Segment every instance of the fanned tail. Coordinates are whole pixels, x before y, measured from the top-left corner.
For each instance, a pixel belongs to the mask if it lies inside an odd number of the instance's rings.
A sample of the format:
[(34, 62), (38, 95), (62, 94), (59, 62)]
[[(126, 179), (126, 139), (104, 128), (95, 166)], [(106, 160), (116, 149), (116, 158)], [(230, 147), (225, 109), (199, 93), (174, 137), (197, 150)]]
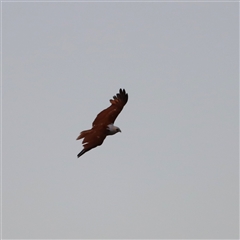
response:
[(82, 131), (79, 136), (78, 136), (76, 140), (82, 139), (83, 138), (87, 136), (85, 135), (88, 135), (91, 131), (91, 129), (83, 131)]
[[(91, 134), (91, 130), (93, 129), (88, 129), (90, 130), (85, 130), (81, 132), (79, 136), (78, 136), (76, 140), (78, 140), (84, 138), (83, 145), (87, 143), (85, 143), (86, 141), (86, 137), (90, 135), (88, 134)], [(77, 156), (78, 158), (91, 149), (91, 148), (86, 149), (85, 147)]]

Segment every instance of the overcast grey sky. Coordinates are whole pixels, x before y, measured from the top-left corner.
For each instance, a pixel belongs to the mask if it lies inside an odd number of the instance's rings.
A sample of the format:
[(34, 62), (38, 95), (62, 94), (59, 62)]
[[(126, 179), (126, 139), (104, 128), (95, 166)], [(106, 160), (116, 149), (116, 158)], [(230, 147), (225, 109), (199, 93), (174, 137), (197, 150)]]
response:
[[(229, 239), (238, 238), (239, 211), (238, 114), (238, 52), (239, 8), (237, 3), (195, 3), (183, 2), (133, 3), (39, 2), (2, 2), (3, 94), (3, 238), (33, 239), (56, 238), (66, 239), (95, 238), (170, 238), (177, 239), (224, 238)], [(94, 149), (77, 159), (76, 155), (82, 150), (81, 142), (75, 140), (80, 131), (90, 128), (93, 120), (100, 111), (109, 106), (109, 99), (118, 92), (119, 88), (125, 88), (129, 95), (129, 101), (115, 122), (122, 132), (107, 138), (102, 146)]]

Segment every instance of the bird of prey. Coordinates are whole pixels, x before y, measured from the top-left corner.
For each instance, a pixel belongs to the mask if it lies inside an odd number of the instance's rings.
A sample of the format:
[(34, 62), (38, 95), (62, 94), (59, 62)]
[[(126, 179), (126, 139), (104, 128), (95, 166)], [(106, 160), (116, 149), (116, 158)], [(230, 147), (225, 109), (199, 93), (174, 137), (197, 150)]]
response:
[(78, 158), (91, 149), (101, 145), (105, 139), (108, 135), (113, 135), (121, 131), (119, 127), (113, 125), (115, 120), (124, 107), (128, 100), (128, 95), (124, 89), (120, 89), (116, 96), (113, 96), (113, 99), (110, 99), (111, 106), (110, 106), (99, 113), (95, 119), (92, 124), (92, 129), (82, 131), (76, 140), (82, 139), (83, 137), (82, 145), (83, 143), (83, 149), (77, 156)]

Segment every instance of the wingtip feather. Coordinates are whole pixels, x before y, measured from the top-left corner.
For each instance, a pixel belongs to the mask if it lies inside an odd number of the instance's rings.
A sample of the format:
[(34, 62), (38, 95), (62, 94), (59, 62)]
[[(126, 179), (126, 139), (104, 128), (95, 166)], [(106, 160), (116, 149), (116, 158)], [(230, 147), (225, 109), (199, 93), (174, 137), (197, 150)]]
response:
[(77, 156), (78, 158), (83, 155), (86, 151), (84, 148), (80, 153), (79, 152)]

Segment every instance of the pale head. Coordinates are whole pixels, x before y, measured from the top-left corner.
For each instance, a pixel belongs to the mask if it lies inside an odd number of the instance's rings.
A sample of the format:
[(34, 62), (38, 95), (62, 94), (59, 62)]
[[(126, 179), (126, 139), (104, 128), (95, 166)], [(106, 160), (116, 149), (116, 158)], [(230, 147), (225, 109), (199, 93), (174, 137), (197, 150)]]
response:
[(117, 132), (121, 132), (120, 128), (116, 126), (112, 125), (114, 124), (109, 124), (107, 127), (108, 131), (108, 135), (113, 135), (117, 133)]

